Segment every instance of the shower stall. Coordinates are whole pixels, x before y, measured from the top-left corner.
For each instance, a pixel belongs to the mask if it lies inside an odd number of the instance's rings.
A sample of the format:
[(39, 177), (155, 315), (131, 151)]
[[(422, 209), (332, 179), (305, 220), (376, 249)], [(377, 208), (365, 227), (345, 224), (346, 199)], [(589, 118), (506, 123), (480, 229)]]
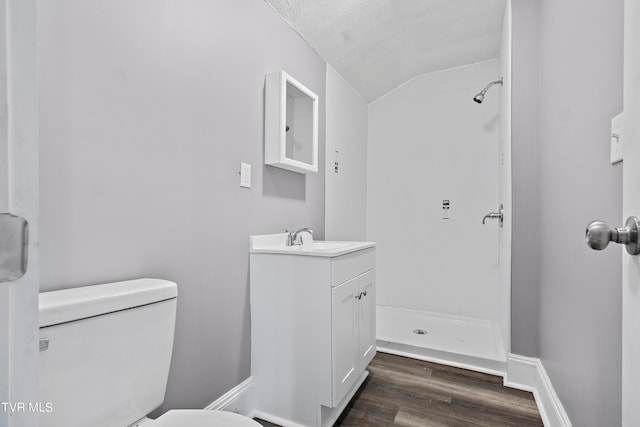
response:
[(369, 104), (367, 158), (367, 221), (366, 239), (377, 243), (377, 350), (495, 373), (504, 372), (510, 343), (511, 139), (510, 134), (511, 30), (510, 7), (506, 5), (499, 51), (494, 59), (429, 73), (419, 76)]

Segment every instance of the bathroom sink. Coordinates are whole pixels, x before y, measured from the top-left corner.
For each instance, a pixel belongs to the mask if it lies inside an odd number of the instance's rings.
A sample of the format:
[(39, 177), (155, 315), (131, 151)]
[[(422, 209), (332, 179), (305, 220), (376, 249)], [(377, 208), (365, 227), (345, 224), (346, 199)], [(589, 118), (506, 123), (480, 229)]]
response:
[(334, 257), (342, 255), (375, 246), (373, 242), (328, 241), (315, 241), (307, 237), (303, 245), (286, 246), (287, 236), (285, 232), (280, 234), (253, 236), (250, 237), (250, 253), (269, 253), (299, 255), (329, 257)]
[(301, 245), (297, 245), (289, 248), (293, 250), (297, 250), (304, 251), (306, 250), (311, 251), (332, 251), (341, 250), (346, 248), (350, 246), (353, 242), (332, 241), (314, 241), (312, 242)]

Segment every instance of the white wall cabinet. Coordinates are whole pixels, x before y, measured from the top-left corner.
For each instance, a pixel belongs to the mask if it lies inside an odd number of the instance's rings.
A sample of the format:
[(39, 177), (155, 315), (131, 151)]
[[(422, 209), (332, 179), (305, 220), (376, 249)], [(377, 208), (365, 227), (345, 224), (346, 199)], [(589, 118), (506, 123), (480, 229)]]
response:
[(265, 253), (252, 253), (250, 263), (251, 285), (252, 367), (254, 416), (285, 426), (329, 426), (333, 424), (369, 373), (365, 370), (375, 353), (375, 248), (369, 248), (335, 257), (323, 257)]

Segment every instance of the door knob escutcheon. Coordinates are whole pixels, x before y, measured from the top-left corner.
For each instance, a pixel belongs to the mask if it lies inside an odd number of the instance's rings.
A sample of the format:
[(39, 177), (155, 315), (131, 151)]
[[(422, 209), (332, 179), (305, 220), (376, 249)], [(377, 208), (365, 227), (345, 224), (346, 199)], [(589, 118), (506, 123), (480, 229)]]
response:
[(585, 235), (588, 246), (595, 250), (602, 250), (606, 248), (609, 242), (624, 244), (628, 253), (632, 255), (636, 255), (640, 254), (640, 245), (638, 231), (640, 228), (640, 218), (632, 216), (626, 220), (625, 227), (617, 228), (610, 228), (604, 221), (593, 221), (588, 224)]

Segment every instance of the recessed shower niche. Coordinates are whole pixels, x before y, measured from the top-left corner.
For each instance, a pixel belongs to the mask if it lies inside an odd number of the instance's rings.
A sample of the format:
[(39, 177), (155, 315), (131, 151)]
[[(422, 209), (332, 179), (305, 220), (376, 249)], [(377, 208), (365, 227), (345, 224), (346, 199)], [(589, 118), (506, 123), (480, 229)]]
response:
[(265, 91), (265, 164), (282, 168), (299, 173), (318, 172), (318, 96), (284, 71), (279, 71), (267, 75)]

